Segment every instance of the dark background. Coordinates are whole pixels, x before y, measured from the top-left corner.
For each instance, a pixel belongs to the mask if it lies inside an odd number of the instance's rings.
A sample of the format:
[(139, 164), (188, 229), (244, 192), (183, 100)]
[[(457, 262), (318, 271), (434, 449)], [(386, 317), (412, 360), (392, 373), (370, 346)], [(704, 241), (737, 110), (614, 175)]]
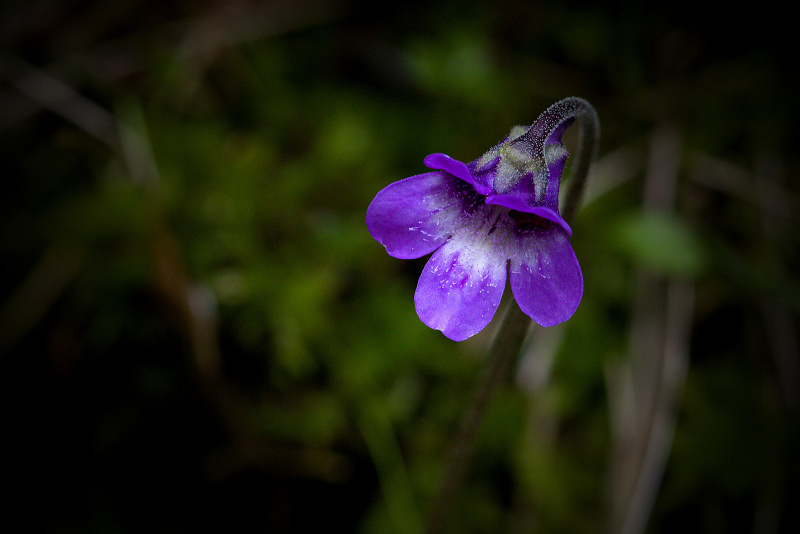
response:
[(424, 260), (396, 261), (368, 235), (364, 210), (378, 190), (396, 180), (425, 171), (421, 160), (434, 151), (472, 162), (517, 124), (530, 124), (549, 104), (571, 95), (584, 97), (596, 106), (603, 127), (599, 158), (571, 239), (586, 278), (583, 302), (570, 322), (550, 329), (534, 328), (514, 379), (492, 404), (449, 526), (449, 532), (643, 532), (773, 533), (799, 531), (798, 458), (800, 268), (796, 14), (784, 1), (707, 9), (701, 3), (423, 2), (283, 1), (117, 2), (3, 1), (0, 16), (0, 156), (4, 190), (0, 198), (0, 421), (2, 432), (3, 523), (43, 532), (298, 532), (322, 530), (407, 533), (421, 531), (448, 456), (449, 446), (480, 375), (493, 327), (460, 345), (423, 326), (414, 313), (413, 291)]

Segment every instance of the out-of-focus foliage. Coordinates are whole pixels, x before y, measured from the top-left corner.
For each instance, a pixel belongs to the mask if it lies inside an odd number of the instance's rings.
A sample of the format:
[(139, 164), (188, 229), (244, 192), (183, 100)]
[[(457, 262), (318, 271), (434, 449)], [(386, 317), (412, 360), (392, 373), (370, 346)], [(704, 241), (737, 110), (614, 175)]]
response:
[[(781, 3), (706, 20), (691, 6), (500, 1), (390, 4), (328, 1), (80, 2), (5, 2), (0, 25), (0, 155), (3, 171), (0, 230), (4, 272), (0, 285), (0, 386), (6, 451), (0, 474), (12, 494), (3, 519), (48, 532), (315, 531), (419, 533), (480, 372), (491, 330), (458, 345), (422, 325), (414, 313), (413, 290), (424, 261), (396, 261), (368, 235), (364, 211), (377, 191), (400, 178), (424, 172), (423, 156), (439, 151), (468, 162), (558, 99), (576, 94), (595, 104), (602, 122), (601, 160), (571, 240), (586, 277), (584, 299), (573, 320), (553, 331), (534, 330), (533, 354), (490, 409), (447, 532), (605, 532), (613, 522), (617, 408), (619, 367), (639, 351), (655, 350), (631, 333), (643, 317), (636, 296), (650, 279), (692, 287), (686, 374), (674, 394), (674, 440), (651, 507), (644, 505), (649, 532), (790, 532), (800, 527), (796, 501), (800, 471), (798, 459), (800, 262), (796, 66), (788, 48), (794, 29)], [(666, 164), (653, 156), (665, 127), (679, 139)], [(678, 179), (673, 191), (659, 194), (659, 172), (672, 164)]]

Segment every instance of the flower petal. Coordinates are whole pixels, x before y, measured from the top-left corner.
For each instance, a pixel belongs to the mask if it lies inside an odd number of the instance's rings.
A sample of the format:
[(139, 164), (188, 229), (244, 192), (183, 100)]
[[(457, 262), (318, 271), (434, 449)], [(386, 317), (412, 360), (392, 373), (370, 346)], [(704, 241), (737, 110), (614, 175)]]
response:
[(567, 233), (570, 237), (573, 234), (570, 226), (558, 212), (548, 207), (542, 206), (531, 206), (520, 197), (512, 195), (497, 195), (493, 194), (488, 196), (485, 200), (486, 204), (491, 204), (500, 205), (512, 210), (530, 213), (559, 224)]
[(421, 275), (415, 295), (416, 310), (422, 322), (432, 328), (441, 330), (445, 336), (456, 341), (462, 341), (478, 333), (490, 322), (500, 303), (507, 279), (507, 257), (504, 247), (499, 247), (486, 232), (475, 233), (470, 231), (462, 231), (455, 235), (430, 258)]
[(564, 146), (560, 144), (554, 144), (545, 146), (545, 157), (548, 169), (547, 185), (545, 194), (541, 204), (557, 211), (559, 203), (559, 191), (566, 160), (568, 156), (568, 152)]
[(367, 210), (366, 221), (368, 229), (373, 237), (385, 247), (390, 255), (402, 259), (415, 259), (431, 253), (443, 244), (458, 227), (458, 221), (463, 215), (463, 210), (469, 201), (470, 187), (445, 172), (438, 171), (414, 176), (392, 183), (377, 194)]
[(477, 192), (483, 195), (488, 195), (491, 191), (491, 187), (476, 180), (475, 177), (466, 164), (442, 153), (429, 154), (424, 160), (424, 164), (429, 168), (445, 171), (472, 185)]
[(560, 226), (551, 225), (544, 229), (528, 231), (518, 236), (518, 252), (510, 257), (510, 283), (514, 297), (522, 310), (536, 322), (543, 326), (553, 326), (569, 319), (574, 313), (581, 299), (583, 291), (583, 279), (579, 264), (565, 232)]

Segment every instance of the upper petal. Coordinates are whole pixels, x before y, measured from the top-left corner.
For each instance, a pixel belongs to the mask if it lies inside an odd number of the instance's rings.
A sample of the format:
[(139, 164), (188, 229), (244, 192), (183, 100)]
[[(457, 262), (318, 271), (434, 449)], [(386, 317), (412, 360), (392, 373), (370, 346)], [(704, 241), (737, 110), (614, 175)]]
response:
[(386, 247), (388, 254), (401, 259), (412, 259), (421, 257), (432, 252), (442, 245), (457, 228), (465, 206), (470, 200), (468, 186), (446, 173), (438, 171), (414, 176), (392, 183), (377, 194), (367, 210), (366, 221), (368, 229), (373, 237)]
[(518, 235), (518, 251), (510, 256), (510, 283), (514, 297), (522, 310), (536, 322), (543, 326), (552, 326), (567, 320), (573, 315), (579, 304), (583, 293), (583, 280), (581, 270), (566, 233), (560, 226), (549, 225), (545, 228), (526, 231)]
[(435, 153), (427, 156), (424, 160), (424, 164), (431, 169), (437, 169), (445, 171), (472, 185), (477, 192), (483, 195), (487, 195), (492, 191), (491, 187), (476, 179), (476, 178), (467, 165), (443, 153)]
[(497, 245), (486, 231), (479, 232), (461, 231), (455, 235), (433, 254), (421, 274), (415, 295), (416, 310), (421, 320), (430, 327), (442, 331), (445, 336), (456, 341), (462, 341), (481, 331), (491, 320), (499, 305), (505, 286), (507, 275), (507, 257), (505, 247)]
[(512, 210), (523, 212), (530, 213), (559, 224), (567, 233), (570, 237), (572, 234), (571, 227), (559, 213), (551, 208), (543, 206), (532, 206), (525, 201), (522, 197), (511, 195), (493, 195), (488, 196), (485, 200), (486, 204), (493, 204), (500, 205)]

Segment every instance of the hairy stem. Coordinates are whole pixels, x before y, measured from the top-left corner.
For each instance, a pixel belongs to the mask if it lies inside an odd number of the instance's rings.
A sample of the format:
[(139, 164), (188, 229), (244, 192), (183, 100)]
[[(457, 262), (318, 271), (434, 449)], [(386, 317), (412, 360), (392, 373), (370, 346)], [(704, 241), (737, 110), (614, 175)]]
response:
[(599, 118), (594, 108), (584, 100), (580, 113), (576, 115), (580, 125), (580, 131), (578, 152), (570, 189), (564, 203), (561, 213), (565, 220), (571, 220), (578, 209), (588, 175), (590, 167), (597, 155), (600, 133)]
[(444, 527), (453, 499), (464, 478), (465, 473), (471, 462), (480, 425), (491, 400), (507, 380), (531, 323), (530, 318), (522, 312), (516, 302), (512, 299), (490, 350), (491, 359), (477, 388), (452, 452), (442, 485), (434, 503), (427, 530), (428, 534), (440, 533)]

